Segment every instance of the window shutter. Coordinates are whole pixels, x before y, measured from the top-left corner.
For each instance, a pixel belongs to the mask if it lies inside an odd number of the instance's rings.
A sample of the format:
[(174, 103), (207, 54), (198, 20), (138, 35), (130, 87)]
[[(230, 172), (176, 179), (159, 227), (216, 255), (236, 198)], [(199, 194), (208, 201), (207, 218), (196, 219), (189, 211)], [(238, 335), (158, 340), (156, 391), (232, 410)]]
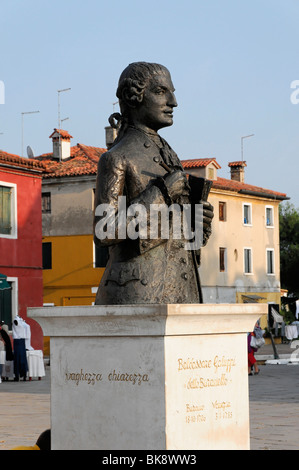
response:
[(247, 275), (248, 274), (252, 273), (252, 264), (251, 253), (251, 249), (244, 249), (244, 271)]
[(12, 189), (7, 187), (2, 186), (1, 188), (0, 186), (0, 233), (5, 234), (11, 234), (12, 227), (11, 226), (11, 199)]
[(274, 254), (272, 250), (267, 250), (267, 274), (274, 274)]
[(219, 266), (220, 272), (224, 272), (226, 271), (225, 260), (226, 248), (220, 247), (219, 250)]
[(225, 221), (226, 219), (226, 203), (224, 202), (219, 202), (219, 220), (221, 221)]

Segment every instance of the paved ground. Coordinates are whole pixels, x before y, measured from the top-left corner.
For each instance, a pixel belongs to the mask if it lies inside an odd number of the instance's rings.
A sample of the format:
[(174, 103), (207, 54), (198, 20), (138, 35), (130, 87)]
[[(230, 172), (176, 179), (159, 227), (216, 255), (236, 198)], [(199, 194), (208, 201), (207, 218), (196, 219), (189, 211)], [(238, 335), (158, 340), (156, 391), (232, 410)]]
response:
[(251, 448), (253, 450), (299, 450), (299, 444), (299, 341), (295, 340), (293, 343), (276, 345), (276, 348), (279, 358), (276, 365), (271, 363), (275, 362), (274, 357), (274, 351), (272, 345), (266, 345), (257, 352), (256, 357), (262, 361), (265, 365), (260, 365), (260, 374), (249, 377)]
[[(298, 343), (278, 345), (277, 348), (282, 364), (269, 364), (264, 362), (273, 359), (273, 349), (271, 345), (264, 346), (258, 353), (257, 357), (261, 362), (259, 374), (249, 378), (251, 445), (251, 450), (299, 450), (299, 365), (282, 363), (292, 356), (299, 358), (299, 341)], [(46, 365), (46, 376), (42, 380), (22, 381), (18, 382), (8, 381), (0, 384), (0, 450), (7, 450), (18, 445), (33, 445), (41, 432), (50, 427), (50, 368)]]
[(32, 379), (32, 381), (23, 381), (15, 382), (11, 380), (0, 383), (0, 450), (8, 450), (15, 446), (24, 445), (34, 445), (40, 433), (46, 429), (50, 428), (50, 368), (46, 366), (46, 376), (39, 381), (38, 379)]
[(260, 366), (260, 374), (249, 377), (250, 415), (250, 424), (251, 446), (252, 450), (299, 450), (299, 365), (271, 365), (268, 364)]

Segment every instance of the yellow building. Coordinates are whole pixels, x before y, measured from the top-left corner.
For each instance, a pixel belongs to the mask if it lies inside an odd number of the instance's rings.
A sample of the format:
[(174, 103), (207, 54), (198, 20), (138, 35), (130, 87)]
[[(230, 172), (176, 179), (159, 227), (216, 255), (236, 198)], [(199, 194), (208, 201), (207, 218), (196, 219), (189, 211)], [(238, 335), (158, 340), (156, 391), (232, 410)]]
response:
[[(197, 160), (187, 160), (182, 162), (187, 173), (208, 178), (214, 181), (208, 198), (214, 208), (214, 215), (212, 233), (207, 246), (202, 251), (200, 273), (204, 303), (239, 303), (258, 302), (280, 304), (280, 257), (279, 234), (279, 203), (287, 198), (285, 194), (244, 183), (244, 170), (247, 162), (232, 162), (228, 164), (231, 170), (231, 179), (220, 178), (217, 173), (221, 166), (213, 159), (199, 159)], [(267, 322), (264, 318), (262, 326), (266, 326)]]
[(61, 306), (78, 305), (92, 305), (97, 287), (100, 279), (104, 271), (104, 267), (96, 267), (93, 246), (93, 239), (92, 235), (68, 235), (64, 236), (56, 236), (44, 237), (43, 242), (44, 257), (51, 255), (51, 269), (44, 269), (43, 273), (44, 289), (44, 304), (49, 305)]

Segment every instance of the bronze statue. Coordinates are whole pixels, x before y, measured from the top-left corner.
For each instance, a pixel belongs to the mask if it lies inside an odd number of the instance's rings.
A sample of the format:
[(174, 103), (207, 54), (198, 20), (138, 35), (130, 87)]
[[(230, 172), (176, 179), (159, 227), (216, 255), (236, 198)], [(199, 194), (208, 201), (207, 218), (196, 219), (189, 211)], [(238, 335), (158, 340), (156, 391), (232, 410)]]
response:
[[(112, 116), (111, 122), (118, 126), (118, 135), (111, 148), (99, 159), (95, 200), (95, 214), (94, 221), (95, 243), (109, 248), (109, 259), (96, 296), (96, 305), (120, 304), (169, 303), (202, 303), (202, 297), (198, 272), (198, 261), (199, 249), (186, 249), (187, 238), (172, 235), (178, 228), (177, 220), (170, 212), (169, 225), (169, 235), (161, 235), (161, 218), (155, 236), (149, 236), (149, 222), (135, 224), (137, 237), (131, 231), (129, 237), (127, 229), (134, 219), (133, 211), (125, 211), (132, 206), (149, 215), (152, 207), (185, 207), (196, 202), (202, 202), (203, 197), (194, 195), (196, 191), (190, 189), (195, 179), (189, 182), (178, 157), (165, 140), (158, 135), (157, 130), (173, 125), (173, 110), (177, 105), (173, 85), (169, 71), (162, 65), (143, 62), (136, 62), (128, 66), (120, 76), (117, 92), (121, 114)], [(206, 244), (211, 232), (211, 223), (213, 216), (213, 207), (208, 202), (204, 202), (203, 209), (204, 219), (203, 244)], [(105, 226), (106, 232), (104, 237), (101, 230)], [(122, 203), (124, 211), (119, 210)], [(124, 213), (128, 215), (124, 221)]]

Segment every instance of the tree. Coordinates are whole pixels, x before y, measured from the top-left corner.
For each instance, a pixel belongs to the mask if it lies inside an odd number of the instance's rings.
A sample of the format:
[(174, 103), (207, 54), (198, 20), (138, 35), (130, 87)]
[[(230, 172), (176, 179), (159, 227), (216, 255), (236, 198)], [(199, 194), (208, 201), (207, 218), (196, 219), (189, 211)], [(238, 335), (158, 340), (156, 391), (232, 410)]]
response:
[(299, 297), (299, 210), (295, 208), (293, 204), (287, 202), (280, 205), (279, 210), (280, 240), (280, 258), (281, 280), (281, 286), (289, 291), (289, 295)]

